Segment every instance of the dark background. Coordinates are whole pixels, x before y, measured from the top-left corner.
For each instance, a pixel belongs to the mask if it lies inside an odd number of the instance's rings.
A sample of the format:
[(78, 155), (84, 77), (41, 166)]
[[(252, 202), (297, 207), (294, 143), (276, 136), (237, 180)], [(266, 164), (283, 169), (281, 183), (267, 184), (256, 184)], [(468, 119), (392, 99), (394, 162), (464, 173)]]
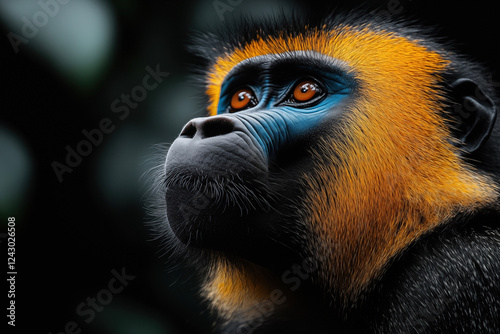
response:
[[(265, 13), (269, 8), (280, 4), (286, 8), (325, 10), (322, 1), (243, 1), (221, 17), (214, 8), (214, 1), (73, 0), (61, 7), (27, 44), (20, 44), (17, 54), (7, 37), (10, 32), (21, 33), (23, 15), (29, 18), (41, 8), (33, 1), (0, 1), (1, 108), (0, 115), (0, 233), (6, 233), (7, 217), (16, 216), (16, 270), (16, 333), (63, 333), (68, 322), (74, 321), (84, 333), (136, 334), (208, 333), (212, 320), (197, 295), (196, 279), (183, 269), (173, 267), (166, 262), (168, 255), (145, 224), (149, 219), (144, 210), (145, 182), (139, 180), (142, 173), (148, 169), (147, 158), (154, 153), (153, 144), (172, 142), (185, 122), (203, 112), (196, 104), (196, 91), (187, 83), (190, 57), (185, 50), (188, 33), (226, 23), (230, 16)], [(368, 8), (389, 15), (398, 13), (435, 28), (436, 35), (453, 42), (457, 49), (497, 72), (500, 55), (497, 6), (495, 2), (477, 1), (467, 2), (447, 1), (386, 0), (382, 1), (337, 1), (341, 6), (367, 4)], [(68, 144), (73, 150), (85, 138), (81, 131), (96, 129), (104, 118), (109, 118), (114, 127), (71, 172), (63, 174), (60, 183), (51, 165), (55, 161), (65, 164)], [(111, 108), (112, 102), (141, 84), (147, 67), (157, 67), (170, 74), (122, 120)], [(113, 269), (135, 277), (88, 323), (76, 311), (77, 306), (109, 286)], [(6, 262), (5, 234), (1, 234), (3, 269)], [(6, 297), (7, 289), (3, 278), (1, 295)]]

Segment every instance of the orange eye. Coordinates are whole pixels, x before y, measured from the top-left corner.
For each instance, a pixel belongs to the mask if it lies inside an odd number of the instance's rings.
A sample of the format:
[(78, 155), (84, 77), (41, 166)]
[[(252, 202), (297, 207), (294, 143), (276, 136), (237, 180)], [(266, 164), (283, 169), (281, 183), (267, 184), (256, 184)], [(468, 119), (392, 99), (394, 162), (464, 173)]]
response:
[(301, 102), (305, 102), (310, 100), (317, 95), (320, 91), (318, 86), (315, 82), (308, 80), (299, 83), (294, 89), (293, 93), (293, 97), (296, 101)]
[(239, 90), (232, 96), (230, 105), (231, 107), (234, 111), (238, 111), (243, 109), (247, 107), (251, 107), (255, 105), (255, 97), (253, 91), (247, 88), (246, 88)]

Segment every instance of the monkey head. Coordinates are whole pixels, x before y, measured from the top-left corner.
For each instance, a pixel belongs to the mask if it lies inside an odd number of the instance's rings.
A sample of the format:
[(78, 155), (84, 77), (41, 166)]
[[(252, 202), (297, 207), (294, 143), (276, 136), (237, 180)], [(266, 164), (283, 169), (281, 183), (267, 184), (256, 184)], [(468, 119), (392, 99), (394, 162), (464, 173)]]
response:
[[(298, 261), (313, 258), (317, 269), (310, 277), (311, 283), (343, 305), (355, 302), (395, 256), (424, 234), (460, 214), (466, 214), (498, 202), (495, 177), (480, 171), (468, 159), (471, 155), (480, 154), (495, 124), (496, 110), (491, 91), (477, 68), (435, 43), (398, 24), (344, 17), (318, 22), (251, 24), (220, 37), (212, 35), (200, 40), (196, 51), (205, 58), (206, 69), (202, 79), (208, 116), (193, 119), (187, 123), (169, 149), (163, 171), (166, 229), (172, 243), (180, 249), (206, 261), (208, 278), (202, 290), (222, 315), (229, 318), (270, 293), (272, 287), (283, 283), (282, 272)], [(466, 118), (456, 107), (468, 105)]]

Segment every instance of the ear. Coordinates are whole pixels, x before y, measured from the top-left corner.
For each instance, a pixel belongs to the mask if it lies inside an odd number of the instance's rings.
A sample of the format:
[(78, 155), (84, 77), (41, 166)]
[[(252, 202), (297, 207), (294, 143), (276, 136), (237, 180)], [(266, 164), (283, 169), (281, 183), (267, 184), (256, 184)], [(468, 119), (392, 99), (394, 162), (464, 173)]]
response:
[(473, 80), (466, 78), (459, 78), (451, 84), (452, 96), (455, 104), (452, 111), (454, 122), (452, 126), (455, 137), (459, 142), (455, 144), (466, 152), (471, 153), (479, 149), (487, 140), (492, 130), (495, 123), (497, 113), (495, 104), (490, 97), (486, 95), (478, 85)]

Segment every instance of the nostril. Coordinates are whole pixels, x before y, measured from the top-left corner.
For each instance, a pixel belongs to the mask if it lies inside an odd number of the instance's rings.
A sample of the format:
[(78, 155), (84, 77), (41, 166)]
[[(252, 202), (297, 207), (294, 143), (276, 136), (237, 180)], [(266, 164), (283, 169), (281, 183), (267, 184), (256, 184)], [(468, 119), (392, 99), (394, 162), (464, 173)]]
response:
[(184, 137), (193, 138), (195, 135), (197, 131), (196, 126), (194, 121), (190, 121), (189, 123), (185, 125), (180, 134), (180, 136)]
[(214, 117), (212, 118), (208, 118), (200, 124), (200, 134), (202, 138), (206, 138), (218, 136), (223, 135), (230, 133), (234, 131), (234, 122), (230, 119), (223, 117)]
[(225, 117), (219, 117), (215, 116), (213, 117), (201, 118), (197, 118), (192, 120), (185, 125), (180, 134), (180, 138), (181, 137), (192, 139), (196, 136), (202, 139), (205, 138), (215, 137), (233, 132), (235, 129), (235, 123), (232, 119)]

